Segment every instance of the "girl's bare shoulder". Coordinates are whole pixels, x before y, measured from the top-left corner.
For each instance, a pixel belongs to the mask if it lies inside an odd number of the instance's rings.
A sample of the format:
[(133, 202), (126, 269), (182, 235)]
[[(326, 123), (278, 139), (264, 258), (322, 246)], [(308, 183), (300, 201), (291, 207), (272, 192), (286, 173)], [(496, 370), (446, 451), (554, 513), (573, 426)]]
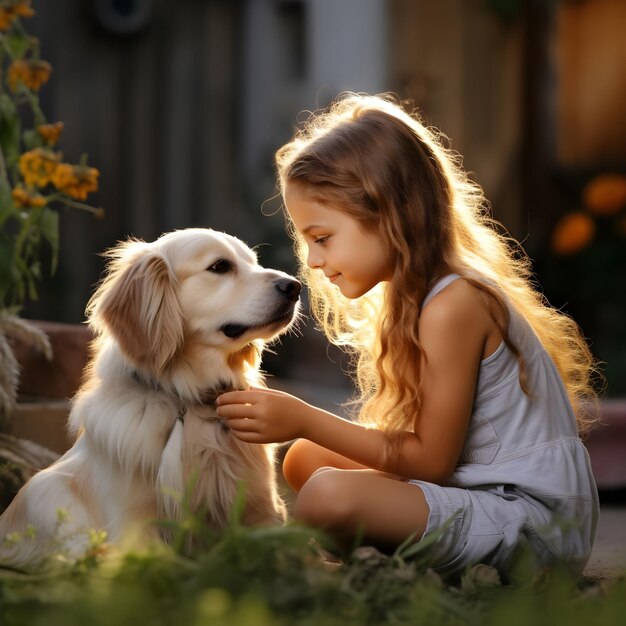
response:
[(429, 327), (434, 327), (442, 329), (451, 328), (482, 329), (487, 333), (494, 323), (490, 313), (487, 299), (484, 292), (464, 279), (460, 278), (451, 283), (434, 296), (424, 307), (420, 316), (420, 328)]

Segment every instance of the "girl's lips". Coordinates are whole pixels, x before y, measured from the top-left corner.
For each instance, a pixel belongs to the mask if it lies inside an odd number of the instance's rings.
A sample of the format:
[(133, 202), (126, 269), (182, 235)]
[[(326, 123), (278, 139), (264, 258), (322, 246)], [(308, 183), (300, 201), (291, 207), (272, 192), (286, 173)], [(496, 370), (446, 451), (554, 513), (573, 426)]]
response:
[(329, 276), (328, 277), (329, 281), (333, 283), (335, 282), (340, 275), (340, 273), (337, 273), (337, 274)]

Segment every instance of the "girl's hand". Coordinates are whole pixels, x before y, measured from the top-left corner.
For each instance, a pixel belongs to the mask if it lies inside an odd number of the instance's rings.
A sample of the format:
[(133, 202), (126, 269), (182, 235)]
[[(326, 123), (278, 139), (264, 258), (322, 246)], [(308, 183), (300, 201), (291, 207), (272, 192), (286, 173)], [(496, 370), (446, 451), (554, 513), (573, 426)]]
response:
[(277, 443), (303, 437), (305, 433), (305, 424), (307, 416), (313, 407), (301, 400), (289, 394), (279, 391), (269, 389), (253, 387), (249, 390), (228, 392), (219, 396), (217, 400), (217, 413), (223, 420), (234, 436), (243, 441), (251, 443)]

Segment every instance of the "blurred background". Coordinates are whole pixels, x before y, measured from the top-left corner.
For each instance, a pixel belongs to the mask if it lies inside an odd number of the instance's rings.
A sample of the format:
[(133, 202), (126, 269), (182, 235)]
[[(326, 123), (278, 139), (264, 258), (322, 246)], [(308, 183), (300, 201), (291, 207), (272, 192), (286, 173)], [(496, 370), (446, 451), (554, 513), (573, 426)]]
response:
[[(96, 222), (88, 213), (61, 213), (61, 254), (57, 274), (43, 282), (39, 300), (26, 306), (25, 317), (70, 322), (83, 322), (85, 305), (104, 266), (99, 253), (129, 235), (150, 240), (171, 229), (200, 226), (226, 231), (257, 247), (262, 264), (293, 272), (296, 268), (276, 195), (273, 153), (290, 138), (302, 111), (318, 109), (342, 91), (391, 92), (414, 102), (428, 123), (445, 132), (492, 204), (493, 214), (532, 256), (539, 283), (550, 301), (573, 316), (581, 325), (596, 355), (606, 362), (609, 397), (626, 395), (626, 37), (626, 1), (618, 0), (166, 0), (32, 0), (36, 13), (28, 28), (41, 40), (41, 56), (53, 65), (51, 80), (40, 92), (41, 103), (48, 119), (66, 122), (60, 145), (65, 157), (78, 160), (83, 152), (89, 153), (89, 163), (100, 170), (100, 191), (89, 202), (106, 210), (105, 219)], [(300, 336), (286, 337), (264, 361), (266, 371), (310, 400), (323, 395), (331, 406), (350, 395), (345, 363), (308, 320)]]

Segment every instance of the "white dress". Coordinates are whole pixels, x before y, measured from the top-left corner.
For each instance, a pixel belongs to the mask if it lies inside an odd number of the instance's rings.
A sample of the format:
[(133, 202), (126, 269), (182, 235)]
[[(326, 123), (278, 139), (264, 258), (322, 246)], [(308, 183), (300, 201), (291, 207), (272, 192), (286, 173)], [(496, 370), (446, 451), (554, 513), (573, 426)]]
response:
[[(482, 562), (506, 571), (518, 546), (525, 543), (535, 555), (540, 566), (557, 560), (566, 563), (576, 572), (581, 572), (589, 557), (595, 533), (599, 508), (597, 491), (587, 451), (577, 434), (575, 417), (561, 378), (554, 363), (529, 325), (519, 314), (509, 308), (510, 318), (508, 331), (511, 340), (520, 351), (525, 363), (530, 395), (525, 395), (520, 386), (518, 361), (503, 342), (492, 355), (481, 361), (469, 430), (458, 465), (445, 486), (414, 480), (424, 493), (430, 512), (425, 536), (435, 531), (452, 517), (451, 525), (434, 547), (435, 569), (445, 575), (459, 574), (469, 565)], [(451, 274), (438, 281), (425, 299), (424, 305), (460, 276)]]

